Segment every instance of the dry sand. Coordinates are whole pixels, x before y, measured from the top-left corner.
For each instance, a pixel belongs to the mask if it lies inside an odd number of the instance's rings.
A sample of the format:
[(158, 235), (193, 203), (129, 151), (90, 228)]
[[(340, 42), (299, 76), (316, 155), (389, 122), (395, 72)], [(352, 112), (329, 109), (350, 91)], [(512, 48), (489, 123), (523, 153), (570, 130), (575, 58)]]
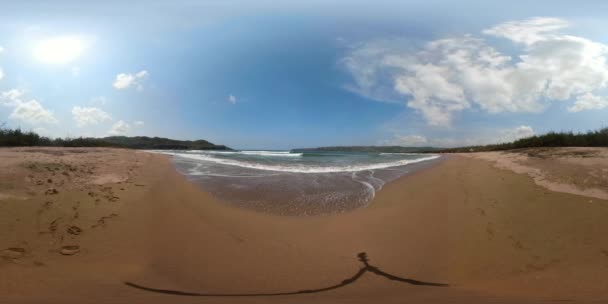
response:
[(510, 170), (516, 173), (526, 174), (532, 178), (536, 184), (553, 191), (575, 194), (608, 200), (608, 149), (604, 148), (574, 147), (566, 148), (539, 148), (500, 152), (486, 152), (463, 154), (461, 155), (492, 161), (497, 168)]
[[(608, 202), (599, 198), (553, 191), (538, 185), (527, 175), (496, 168), (496, 157), (487, 161), (472, 157), (448, 156), (432, 167), (404, 177), (385, 186), (369, 207), (340, 215), (321, 217), (291, 217), (262, 214), (221, 204), (177, 173), (167, 157), (138, 151), (111, 149), (0, 149), (0, 303), (308, 303), (552, 303), (556, 301), (597, 302), (608, 301)], [(570, 156), (566, 163), (555, 155), (539, 157), (524, 153), (530, 162), (514, 161), (521, 165), (539, 169), (561, 183), (570, 175), (577, 189), (600, 188), (606, 183), (606, 176), (595, 174), (608, 162), (603, 151), (592, 156)], [(197, 297), (162, 294), (126, 286), (123, 281), (147, 287), (200, 293), (227, 294), (277, 293), (320, 288), (343, 283), (343, 287), (324, 292), (281, 296)], [(436, 283), (448, 283), (449, 287), (419, 286), (396, 280), (382, 272), (403, 278)], [(372, 266), (364, 269), (363, 276), (350, 280), (364, 265), (355, 255), (366, 252)], [(578, 180), (586, 169), (597, 179), (591, 182)]]

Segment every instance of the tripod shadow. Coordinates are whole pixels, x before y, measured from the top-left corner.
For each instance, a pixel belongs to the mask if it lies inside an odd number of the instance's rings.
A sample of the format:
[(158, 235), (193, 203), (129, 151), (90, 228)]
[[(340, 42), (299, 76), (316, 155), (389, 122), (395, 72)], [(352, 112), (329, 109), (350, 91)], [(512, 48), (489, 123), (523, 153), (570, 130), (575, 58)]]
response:
[(387, 273), (374, 266), (370, 265), (366, 253), (362, 252), (357, 255), (360, 261), (364, 266), (357, 273), (338, 284), (322, 288), (314, 289), (307, 289), (289, 292), (265, 293), (202, 293), (178, 291), (176, 290), (162, 289), (147, 287), (130, 282), (124, 282), (125, 285), (142, 290), (158, 293), (183, 296), (217, 297), (244, 297), (267, 296), (281, 296), (318, 293), (337, 289), (352, 284), (368, 272), (377, 275), (384, 277), (390, 280), (406, 283), (413, 285), (444, 287), (450, 286), (448, 284), (434, 283), (415, 280), (414, 279), (404, 278)]

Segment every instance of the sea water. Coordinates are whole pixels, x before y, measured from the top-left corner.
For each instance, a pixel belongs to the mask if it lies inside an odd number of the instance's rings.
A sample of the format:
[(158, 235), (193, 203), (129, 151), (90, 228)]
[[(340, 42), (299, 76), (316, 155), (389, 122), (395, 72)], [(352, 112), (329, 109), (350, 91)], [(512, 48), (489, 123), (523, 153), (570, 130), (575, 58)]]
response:
[(254, 151), (250, 150), (238, 151), (162, 150), (153, 152), (171, 155), (178, 170), (220, 200), (241, 207), (286, 215), (310, 215), (327, 214), (347, 211), (367, 205), (385, 184), (409, 172), (422, 164), (438, 158), (440, 156), (430, 154), (398, 153), (328, 152)]

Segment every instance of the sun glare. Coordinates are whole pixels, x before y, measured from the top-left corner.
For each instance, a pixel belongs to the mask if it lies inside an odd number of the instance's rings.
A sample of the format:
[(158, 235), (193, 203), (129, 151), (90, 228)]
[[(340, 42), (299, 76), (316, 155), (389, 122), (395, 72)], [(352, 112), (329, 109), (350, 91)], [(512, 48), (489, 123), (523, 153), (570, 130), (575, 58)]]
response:
[(72, 36), (61, 36), (59, 37), (53, 37), (39, 41), (34, 47), (33, 53), (36, 59), (45, 64), (57, 64), (57, 65), (69, 63), (78, 58), (86, 49), (86, 44), (84, 39)]

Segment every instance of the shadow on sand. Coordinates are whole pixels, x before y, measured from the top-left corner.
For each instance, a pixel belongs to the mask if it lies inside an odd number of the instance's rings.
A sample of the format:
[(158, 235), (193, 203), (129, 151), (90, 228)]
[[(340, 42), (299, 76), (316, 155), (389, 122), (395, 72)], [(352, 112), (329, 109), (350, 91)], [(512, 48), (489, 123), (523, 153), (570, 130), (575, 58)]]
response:
[(344, 280), (340, 283), (335, 285), (316, 289), (310, 289), (288, 292), (266, 293), (236, 293), (232, 294), (220, 293), (202, 293), (188, 292), (172, 290), (152, 288), (143, 286), (129, 282), (124, 282), (125, 285), (142, 290), (158, 293), (183, 296), (219, 297), (242, 297), (265, 296), (280, 296), (317, 293), (323, 292), (340, 288), (352, 284), (360, 278), (367, 272), (384, 277), (390, 280), (416, 285), (440, 287), (447, 287), (448, 284), (425, 282), (412, 279), (399, 277), (382, 271), (377, 267), (370, 265), (366, 253), (364, 252), (358, 254), (359, 261), (363, 263), (364, 267), (359, 270), (356, 274)]

